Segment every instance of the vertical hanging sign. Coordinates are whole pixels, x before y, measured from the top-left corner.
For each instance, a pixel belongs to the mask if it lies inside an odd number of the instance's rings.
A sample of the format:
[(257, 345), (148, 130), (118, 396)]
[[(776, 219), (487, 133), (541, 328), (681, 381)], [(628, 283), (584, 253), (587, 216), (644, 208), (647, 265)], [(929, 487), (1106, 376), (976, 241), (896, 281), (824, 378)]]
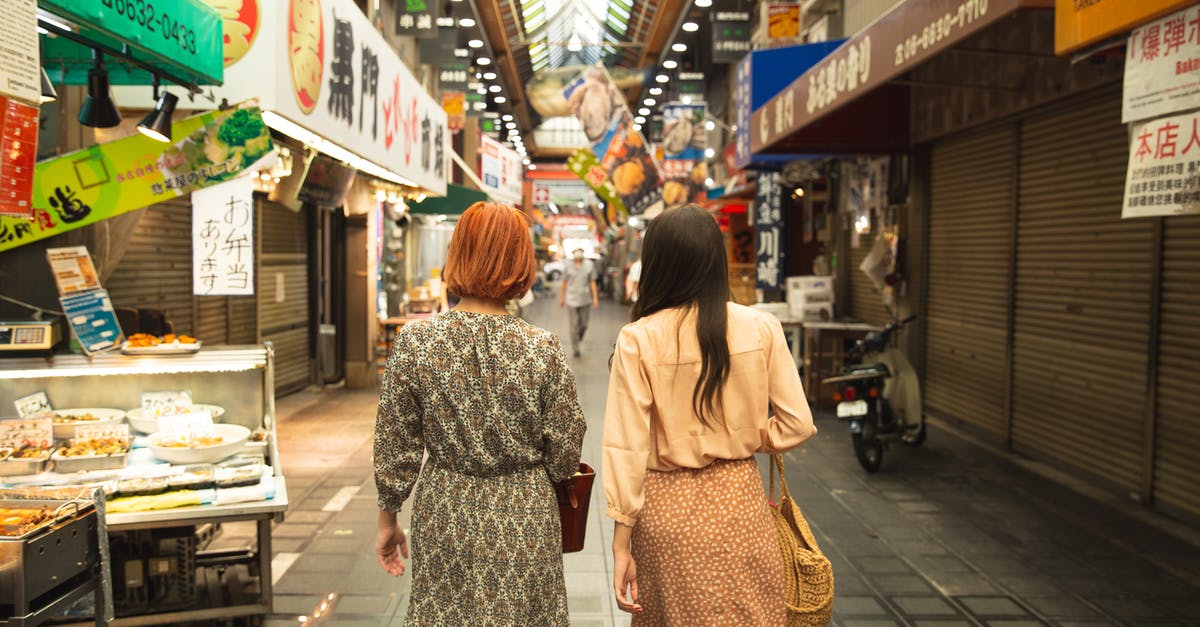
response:
[(396, 35), (414, 36), (420, 38), (435, 38), (438, 34), (433, 15), (426, 0), (403, 0), (396, 5)]
[(193, 208), (192, 228), (193, 238), (193, 294), (204, 296), (254, 295), (254, 289), (253, 182), (249, 177), (244, 176), (222, 184), (193, 192), (192, 196)]
[(6, 43), (0, 47), (0, 214), (32, 218), (33, 175), (38, 131), (38, 104), (41, 96), (40, 51), (37, 31), (36, 0), (11, 0), (0, 5), (0, 35)]
[(755, 233), (756, 289), (782, 289), (784, 282), (783, 273), (784, 251), (782, 245), (783, 228), (781, 202), (780, 177), (779, 173), (764, 173), (759, 176), (753, 210)]

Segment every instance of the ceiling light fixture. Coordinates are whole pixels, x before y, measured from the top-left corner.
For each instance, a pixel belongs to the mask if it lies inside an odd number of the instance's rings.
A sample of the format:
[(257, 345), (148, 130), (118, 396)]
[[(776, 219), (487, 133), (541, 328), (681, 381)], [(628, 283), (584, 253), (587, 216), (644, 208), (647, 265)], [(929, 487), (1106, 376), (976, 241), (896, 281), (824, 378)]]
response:
[(537, 168), (536, 164), (530, 164), (528, 168), (530, 170), (536, 170)]
[(679, 53), (686, 52), (688, 48), (687, 45), (681, 42), (678, 42), (672, 45), (672, 50)]
[(707, 121), (705, 126), (706, 130), (711, 131), (715, 129), (716, 125), (714, 121), (710, 119), (710, 120)]
[(506, 124), (506, 128), (511, 129), (516, 129), (516, 125), (515, 122), (509, 121)]
[(467, 17), (465, 18), (461, 18), (458, 23), (460, 27), (466, 28), (470, 28), (476, 26), (476, 21), (471, 18)]
[(663, 67), (666, 69), (674, 69), (678, 67), (678, 62), (674, 60), (670, 59), (663, 62)]
[(514, 117), (510, 114), (505, 114), (500, 118), (504, 121), (512, 121)]
[[(137, 130), (146, 136), (163, 143), (172, 143), (172, 117), (178, 101), (178, 97), (164, 89), (158, 98), (156, 106), (137, 126)], [(155, 89), (157, 90), (158, 79), (155, 75)]]
[(507, 102), (507, 98), (504, 96), (496, 96), (494, 99), (495, 102), (499, 104), (503, 104)]
[(649, 89), (649, 94), (653, 96), (660, 96), (663, 92), (663, 88), (655, 86)]
[(665, 83), (669, 82), (670, 78), (668, 75), (660, 74), (655, 77), (656, 82), (665, 84)]
[(638, 114), (642, 116), (647, 116), (651, 114), (651, 110), (647, 107), (643, 107), (638, 110)]
[(715, 156), (715, 149), (710, 147), (705, 149), (705, 154), (706, 158), (711, 159)]
[(638, 116), (634, 118), (634, 122), (638, 124), (645, 124), (646, 122), (646, 118), (642, 116)]
[(57, 93), (44, 68), (41, 68), (41, 89), (40, 102), (43, 103), (52, 102), (57, 100)]
[(699, 8), (706, 8), (711, 7), (713, 3), (712, 0), (695, 0), (694, 5)]
[(640, 132), (642, 129), (642, 125), (640, 124), (634, 124), (631, 128), (633, 129), (632, 130), (636, 132)]
[(653, 98), (647, 98), (642, 102), (648, 107), (654, 106), (658, 102)]
[(487, 88), (490, 92), (494, 93), (498, 93), (502, 91), (503, 89), (501, 86), (497, 85), (492, 85)]
[(101, 128), (110, 128), (120, 125), (121, 117), (111, 97), (108, 75), (103, 63), (102, 53), (98, 50), (93, 49), (93, 66), (88, 72), (88, 84), (87, 93), (77, 118), (79, 122), (85, 126)]
[(567, 49), (571, 52), (580, 52), (582, 49), (582, 42), (578, 34), (579, 33), (573, 33), (568, 41)]
[(484, 87), (482, 86), (476, 89), (477, 93), (481, 95), (486, 95), (488, 90)]
[(689, 95), (685, 95), (681, 97), (681, 102), (684, 104), (691, 104), (692, 102), (692, 96)]
[(472, 39), (468, 41), (468, 47), (474, 49), (482, 48), (484, 44), (482, 40), (478, 39)]
[(682, 30), (686, 32), (695, 32), (699, 30), (699, 25), (695, 22), (688, 21), (682, 24)]
[(481, 66), (486, 66), (491, 65), (492, 62), (490, 58), (485, 57), (481, 57), (476, 60), (477, 64)]
[(482, 78), (485, 80), (495, 80), (497, 77), (497, 73), (489, 71), (482, 74)]

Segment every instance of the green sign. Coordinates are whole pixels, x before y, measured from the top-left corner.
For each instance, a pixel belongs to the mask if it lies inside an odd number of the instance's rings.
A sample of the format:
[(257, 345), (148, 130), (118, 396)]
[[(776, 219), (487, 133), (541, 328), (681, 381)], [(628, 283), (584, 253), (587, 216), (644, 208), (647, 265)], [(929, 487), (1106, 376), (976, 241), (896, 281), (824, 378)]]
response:
[(234, 178), (244, 172), (253, 169), (275, 150), (258, 106), (244, 106), (235, 109), (209, 112), (176, 122), (172, 128), (175, 144), (165, 144), (139, 134), (38, 163), (35, 168), (33, 192), (34, 220), (0, 216), (0, 251), (11, 249), (173, 198)]
[(164, 74), (187, 78), (198, 84), (220, 85), (223, 81), (223, 21), (218, 12), (200, 0), (37, 0), (40, 8), (66, 19), (78, 27), (77, 36), (114, 50), (123, 50), (126, 45), (130, 56), (164, 68)]
[(567, 160), (567, 168), (587, 184), (610, 207), (615, 208), (617, 215), (624, 215), (628, 213), (616, 190), (614, 185), (590, 148), (580, 148)]

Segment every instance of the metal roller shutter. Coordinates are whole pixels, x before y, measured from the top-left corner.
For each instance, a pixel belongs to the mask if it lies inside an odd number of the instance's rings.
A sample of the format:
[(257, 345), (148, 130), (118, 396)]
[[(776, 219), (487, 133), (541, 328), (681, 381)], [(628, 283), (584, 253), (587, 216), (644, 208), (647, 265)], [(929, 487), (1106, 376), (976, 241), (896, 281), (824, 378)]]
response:
[(272, 342), (275, 349), (275, 388), (278, 395), (302, 389), (311, 381), (312, 357), (310, 350), (311, 328), (308, 293), (308, 238), (304, 212), (293, 212), (283, 206), (260, 198), (262, 233), (262, 251), (258, 285), (258, 320), (260, 320), (262, 340)]
[(1200, 373), (1197, 369), (1196, 358), (1200, 351), (1200, 253), (1200, 217), (1166, 217), (1165, 222), (1157, 401), (1157, 423), (1153, 497), (1157, 506), (1168, 513), (1200, 521), (1200, 489), (1196, 486), (1200, 473), (1200, 458), (1195, 451), (1195, 443), (1200, 440), (1200, 413), (1196, 407), (1195, 396), (1200, 387)]
[(873, 325), (882, 327), (889, 323), (890, 318), (883, 303), (882, 297), (868, 277), (858, 269), (860, 265), (874, 245), (875, 239), (870, 235), (864, 235), (860, 237), (859, 247), (850, 249), (850, 265), (848, 269), (850, 289), (849, 293), (850, 301), (850, 313), (853, 317)]
[(104, 284), (115, 307), (163, 309), (177, 333), (195, 335), (192, 287), (191, 206), (189, 197), (182, 197), (154, 205), (146, 209), (136, 225), (120, 263)]
[(1015, 450), (1074, 467), (1135, 492), (1141, 481), (1144, 404), (1154, 243), (1153, 220), (1121, 220), (1121, 212), (1128, 146), (1127, 130), (1121, 123), (1120, 85), (1096, 94), (1075, 99), (1022, 120), (1017, 263), (1014, 315), (1012, 437)]
[(1005, 414), (1005, 344), (1008, 319), (1016, 133), (1013, 126), (1008, 125), (937, 143), (932, 147), (931, 192), (928, 225), (928, 267), (926, 302), (926, 365), (924, 398), (927, 412), (961, 420), (993, 434), (1000, 440), (1007, 438), (1007, 418)]

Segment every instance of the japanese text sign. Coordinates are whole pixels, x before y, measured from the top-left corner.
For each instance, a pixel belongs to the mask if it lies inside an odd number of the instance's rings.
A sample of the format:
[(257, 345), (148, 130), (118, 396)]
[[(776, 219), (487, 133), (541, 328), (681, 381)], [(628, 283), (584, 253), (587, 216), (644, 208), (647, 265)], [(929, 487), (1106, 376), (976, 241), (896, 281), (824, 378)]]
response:
[(125, 423), (119, 423), (115, 424), (105, 424), (101, 425), (87, 424), (77, 424), (74, 429), (74, 440), (89, 440), (112, 439), (119, 440), (127, 444), (130, 438), (129, 431), (129, 425)]
[(626, 210), (612, 182), (605, 171), (589, 148), (582, 148), (575, 151), (567, 161), (567, 168), (582, 180), (608, 205), (616, 208), (618, 214), (625, 214)]
[(118, 346), (125, 338), (107, 291), (103, 289), (95, 289), (64, 296), (59, 299), (68, 322), (83, 351), (88, 355)]
[(186, 390), (173, 391), (147, 392), (142, 394), (140, 406), (145, 416), (159, 417), (165, 415), (173, 415), (190, 413), (193, 406), (190, 392)]
[(756, 289), (782, 289), (784, 285), (784, 251), (782, 239), (784, 230), (780, 184), (780, 175), (776, 173), (764, 173), (759, 176), (755, 200), (753, 206), (753, 218), (755, 233)]
[(37, 392), (14, 400), (14, 405), (20, 418), (34, 418), (52, 415), (52, 407), (45, 392)]
[(6, 45), (0, 47), (0, 94), (17, 99), (27, 104), (37, 105), (41, 97), (40, 50), (37, 28), (37, 0), (8, 0), (0, 5), (0, 33)]
[(18, 216), (27, 220), (33, 216), (33, 191), (37, 140), (40, 121), (38, 108), (4, 96), (0, 96), (0, 154), (3, 158), (0, 162), (0, 215)]
[(53, 423), (51, 418), (8, 420), (0, 421), (0, 447), (19, 448), (27, 447), (43, 449), (49, 448), (53, 442)]
[(165, 144), (139, 134), (37, 163), (33, 188), (35, 221), (0, 216), (0, 252), (152, 205), (232, 178), (244, 171), (253, 169), (275, 153), (269, 132), (257, 107), (247, 106), (223, 111), (212, 111), (173, 123), (174, 144)]
[(482, 183), (482, 191), (505, 203), (512, 204), (520, 203), (523, 192), (523, 162), (519, 154), (484, 134), (481, 138), (481, 152), (480, 171)]
[[(262, 25), (266, 25), (242, 61), (227, 69), (223, 86), (213, 90), (215, 97), (235, 102), (256, 97), (262, 108), (297, 126), (304, 130), (439, 196), (446, 194), (448, 133), (446, 116), (441, 101), (430, 96), (393, 49), (353, 0), (281, 0), (260, 3)], [(436, 24), (430, 15), (430, 33), (436, 33)], [(404, 0), (399, 8), (412, 6), (411, 0)]]
[(1124, 78), (1122, 121), (1126, 123), (1200, 107), (1200, 5), (1196, 5), (1133, 30), (1128, 39)]
[(59, 290), (60, 296), (100, 288), (99, 278), (92, 259), (86, 247), (78, 246), (77, 247), (51, 248), (46, 251), (49, 264)]
[(424, 0), (400, 0), (396, 5), (396, 20), (395, 29), (397, 35), (415, 36), (422, 38), (430, 38), (438, 36), (433, 15), (429, 3)]
[(1134, 125), (1133, 129), (1122, 214), (1122, 218), (1191, 214), (1200, 214), (1200, 111), (1163, 118)]
[(1068, 54), (1128, 31), (1133, 27), (1194, 2), (1194, 0), (1055, 0), (1055, 50), (1058, 55)]
[(253, 182), (249, 176), (243, 176), (228, 182), (192, 193), (192, 206), (193, 294), (205, 296), (253, 295), (255, 291), (254, 262), (254, 219)]
[(711, 16), (712, 32), (712, 55), (714, 63), (735, 62), (751, 51), (751, 24), (750, 13), (746, 11), (719, 11)]

